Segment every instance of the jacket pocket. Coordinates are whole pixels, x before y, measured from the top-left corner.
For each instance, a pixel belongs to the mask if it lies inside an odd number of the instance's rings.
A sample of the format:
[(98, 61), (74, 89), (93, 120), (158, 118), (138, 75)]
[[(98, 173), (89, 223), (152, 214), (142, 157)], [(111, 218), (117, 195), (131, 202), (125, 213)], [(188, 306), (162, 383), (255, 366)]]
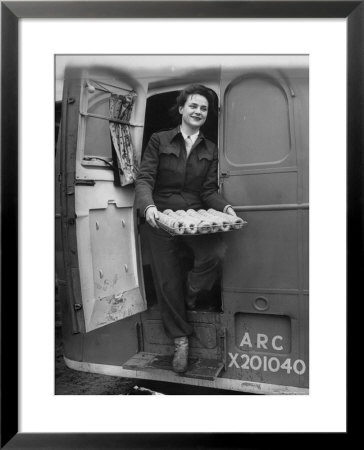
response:
[(159, 170), (177, 170), (179, 158), (179, 149), (176, 148), (171, 146), (162, 146), (159, 151)]
[(205, 151), (202, 151), (198, 152), (198, 157), (199, 161), (206, 160), (210, 162), (213, 160), (213, 154), (211, 152)]

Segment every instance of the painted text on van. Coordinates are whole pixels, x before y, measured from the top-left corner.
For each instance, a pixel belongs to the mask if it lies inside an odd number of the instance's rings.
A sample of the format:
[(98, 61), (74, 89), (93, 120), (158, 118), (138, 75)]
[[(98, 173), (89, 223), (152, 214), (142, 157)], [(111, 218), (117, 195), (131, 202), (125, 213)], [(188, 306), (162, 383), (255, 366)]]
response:
[(298, 375), (302, 375), (306, 370), (306, 365), (304, 361), (300, 359), (294, 360), (292, 361), (290, 357), (281, 362), (280, 358), (274, 357), (263, 356), (257, 355), (253, 355), (241, 354), (237, 353), (233, 354), (229, 351), (230, 362), (228, 367), (235, 367), (239, 369), (276, 372), (280, 370), (285, 370), (289, 375), (292, 371)]
[[(269, 338), (266, 334), (258, 333), (257, 332), (256, 341), (257, 348), (262, 349), (268, 350), (269, 346), (277, 351), (282, 351), (283, 347), (281, 344), (283, 337), (278, 335), (274, 336), (269, 343)], [(249, 332), (245, 332), (240, 344), (241, 347), (246, 347), (253, 348), (252, 341)]]

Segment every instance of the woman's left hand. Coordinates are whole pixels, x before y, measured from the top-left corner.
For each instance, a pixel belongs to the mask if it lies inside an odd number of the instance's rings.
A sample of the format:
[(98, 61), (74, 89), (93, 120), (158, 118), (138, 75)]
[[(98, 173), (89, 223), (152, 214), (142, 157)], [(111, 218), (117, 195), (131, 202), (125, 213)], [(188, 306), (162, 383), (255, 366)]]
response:
[(232, 207), (228, 207), (225, 212), (226, 213), (233, 216), (237, 216), (233, 208)]

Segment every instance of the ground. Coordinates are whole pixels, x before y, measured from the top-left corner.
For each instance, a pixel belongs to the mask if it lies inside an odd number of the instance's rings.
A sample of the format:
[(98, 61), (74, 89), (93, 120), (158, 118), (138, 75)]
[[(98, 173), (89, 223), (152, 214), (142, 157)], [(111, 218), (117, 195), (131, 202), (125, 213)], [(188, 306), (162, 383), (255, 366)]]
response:
[(124, 378), (107, 376), (76, 371), (68, 368), (64, 362), (63, 355), (62, 336), (61, 327), (56, 327), (55, 363), (55, 395), (127, 395), (135, 392), (134, 388), (136, 381)]

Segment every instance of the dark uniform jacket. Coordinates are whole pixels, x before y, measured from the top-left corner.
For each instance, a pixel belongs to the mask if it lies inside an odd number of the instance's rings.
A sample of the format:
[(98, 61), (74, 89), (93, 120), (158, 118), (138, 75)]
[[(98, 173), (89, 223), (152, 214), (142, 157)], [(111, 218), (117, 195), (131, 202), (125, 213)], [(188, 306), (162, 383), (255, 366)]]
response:
[(179, 126), (174, 129), (153, 134), (145, 150), (141, 164), (140, 171), (136, 181), (136, 204), (142, 215), (148, 205), (155, 205), (161, 211), (168, 209), (177, 210), (181, 209), (186, 210), (190, 208), (197, 210), (203, 208), (213, 208), (220, 211), (228, 204), (224, 198), (218, 194), (218, 180), (217, 176), (218, 162), (218, 153), (216, 145), (204, 137), (201, 131), (187, 158), (183, 136)]

